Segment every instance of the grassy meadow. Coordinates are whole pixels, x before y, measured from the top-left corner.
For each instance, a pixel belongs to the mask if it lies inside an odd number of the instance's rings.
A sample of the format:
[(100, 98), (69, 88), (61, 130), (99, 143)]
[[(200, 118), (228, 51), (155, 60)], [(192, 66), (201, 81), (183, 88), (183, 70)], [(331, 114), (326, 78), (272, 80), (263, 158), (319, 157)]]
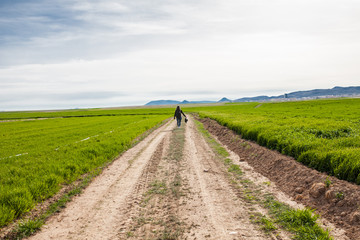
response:
[(151, 115), (167, 115), (173, 112), (173, 109), (165, 108), (137, 108), (132, 108), (107, 109), (81, 109), (63, 110), (43, 111), (20, 111), (4, 112), (0, 112), (0, 121), (10, 120), (25, 119), (53, 118), (59, 118), (82, 117), (110, 116), (138, 115), (144, 115), (142, 114)]
[(166, 109), (146, 109), (136, 110), (106, 110), (39, 112), (22, 112), (0, 113), (0, 118), (5, 119), (48, 118), (39, 120), (6, 121), (0, 122), (0, 226), (3, 226), (24, 213), (30, 210), (38, 203), (52, 196), (65, 184), (69, 184), (83, 175), (96, 169), (111, 161), (122, 152), (131, 147), (135, 139), (148, 130), (170, 117), (173, 112)]
[(224, 106), (201, 108), (194, 108), (190, 110), (196, 112), (202, 117), (208, 117), (213, 119), (242, 135), (243, 138), (255, 141), (261, 145), (293, 157), (304, 164), (310, 167), (330, 174), (342, 179), (360, 184), (360, 99), (333, 99), (331, 100), (319, 100), (292, 102), (256, 103), (238, 103), (228, 104)]

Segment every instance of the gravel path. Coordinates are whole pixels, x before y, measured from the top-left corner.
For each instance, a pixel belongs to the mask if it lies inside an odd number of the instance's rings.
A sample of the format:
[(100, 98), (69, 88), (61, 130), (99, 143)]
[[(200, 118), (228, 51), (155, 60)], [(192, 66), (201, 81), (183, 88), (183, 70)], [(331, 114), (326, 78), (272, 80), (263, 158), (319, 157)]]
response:
[[(276, 236), (262, 232), (258, 225), (251, 220), (251, 213), (255, 210), (266, 213), (263, 209), (239, 197), (239, 193), (231, 182), (226, 168), (200, 133), (194, 123), (194, 119), (190, 117), (190, 121), (177, 129), (175, 121), (171, 121), (156, 130), (134, 147), (123, 154), (107, 168), (86, 188), (82, 194), (74, 198), (63, 211), (49, 219), (40, 232), (29, 239), (37, 239), (230, 239), (291, 239), (290, 234), (279, 230)], [(240, 165), (244, 172), (256, 184), (262, 185), (269, 180), (256, 172), (248, 165), (240, 160), (240, 156), (229, 150), (232, 161)], [(272, 184), (268, 184), (263, 188), (294, 207), (303, 207), (293, 201), (280, 191)]]

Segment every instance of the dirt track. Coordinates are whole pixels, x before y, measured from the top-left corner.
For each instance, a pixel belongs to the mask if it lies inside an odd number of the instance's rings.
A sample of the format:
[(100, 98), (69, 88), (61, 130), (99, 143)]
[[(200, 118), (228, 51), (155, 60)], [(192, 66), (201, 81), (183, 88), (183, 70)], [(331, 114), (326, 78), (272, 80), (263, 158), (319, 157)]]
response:
[[(228, 177), (227, 170), (197, 129), (192, 118), (187, 124), (183, 124), (181, 128), (177, 128), (175, 121), (171, 121), (153, 132), (146, 138), (115, 161), (78, 196), (60, 213), (50, 218), (41, 231), (29, 239), (291, 239), (290, 234), (279, 230), (277, 236), (263, 233), (257, 224), (252, 221), (250, 215), (255, 211), (265, 214), (265, 210), (255, 204), (241, 198)], [(236, 154), (229, 150), (233, 162), (239, 164), (247, 177), (261, 187), (261, 191), (266, 191), (271, 193), (281, 201), (297, 208), (302, 206), (293, 201), (274, 186), (268, 179), (256, 172)], [(341, 230), (328, 224), (333, 230), (336, 239), (347, 239)]]

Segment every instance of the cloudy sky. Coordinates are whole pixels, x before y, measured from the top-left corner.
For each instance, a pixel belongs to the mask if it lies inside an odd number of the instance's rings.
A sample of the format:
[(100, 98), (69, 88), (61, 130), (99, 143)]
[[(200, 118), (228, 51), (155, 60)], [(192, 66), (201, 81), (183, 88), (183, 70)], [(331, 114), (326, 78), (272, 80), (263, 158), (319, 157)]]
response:
[(261, 95), (278, 95), (292, 91), (339, 86), (360, 86), (360, 1), (356, 0), (169, 0), (26, 0), (0, 0), (0, 110), (55, 109), (85, 107), (104, 107), (142, 105), (152, 100), (163, 99), (186, 100), (218, 100), (224, 96), (233, 99)]

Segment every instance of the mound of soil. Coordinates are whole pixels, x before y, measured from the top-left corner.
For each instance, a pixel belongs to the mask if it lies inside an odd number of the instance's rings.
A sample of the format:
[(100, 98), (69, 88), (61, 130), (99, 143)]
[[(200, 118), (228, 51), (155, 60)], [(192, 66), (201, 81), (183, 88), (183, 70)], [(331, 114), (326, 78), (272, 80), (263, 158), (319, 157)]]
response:
[(270, 150), (253, 142), (242, 139), (240, 135), (210, 119), (200, 119), (206, 129), (231, 150), (237, 154), (246, 161), (257, 171), (268, 178), (275, 183), (277, 187), (297, 201), (313, 209), (323, 217), (346, 231), (346, 235), (351, 239), (360, 239), (360, 186), (347, 182), (317, 171), (306, 166), (298, 162), (293, 158), (282, 154), (276, 151)]

